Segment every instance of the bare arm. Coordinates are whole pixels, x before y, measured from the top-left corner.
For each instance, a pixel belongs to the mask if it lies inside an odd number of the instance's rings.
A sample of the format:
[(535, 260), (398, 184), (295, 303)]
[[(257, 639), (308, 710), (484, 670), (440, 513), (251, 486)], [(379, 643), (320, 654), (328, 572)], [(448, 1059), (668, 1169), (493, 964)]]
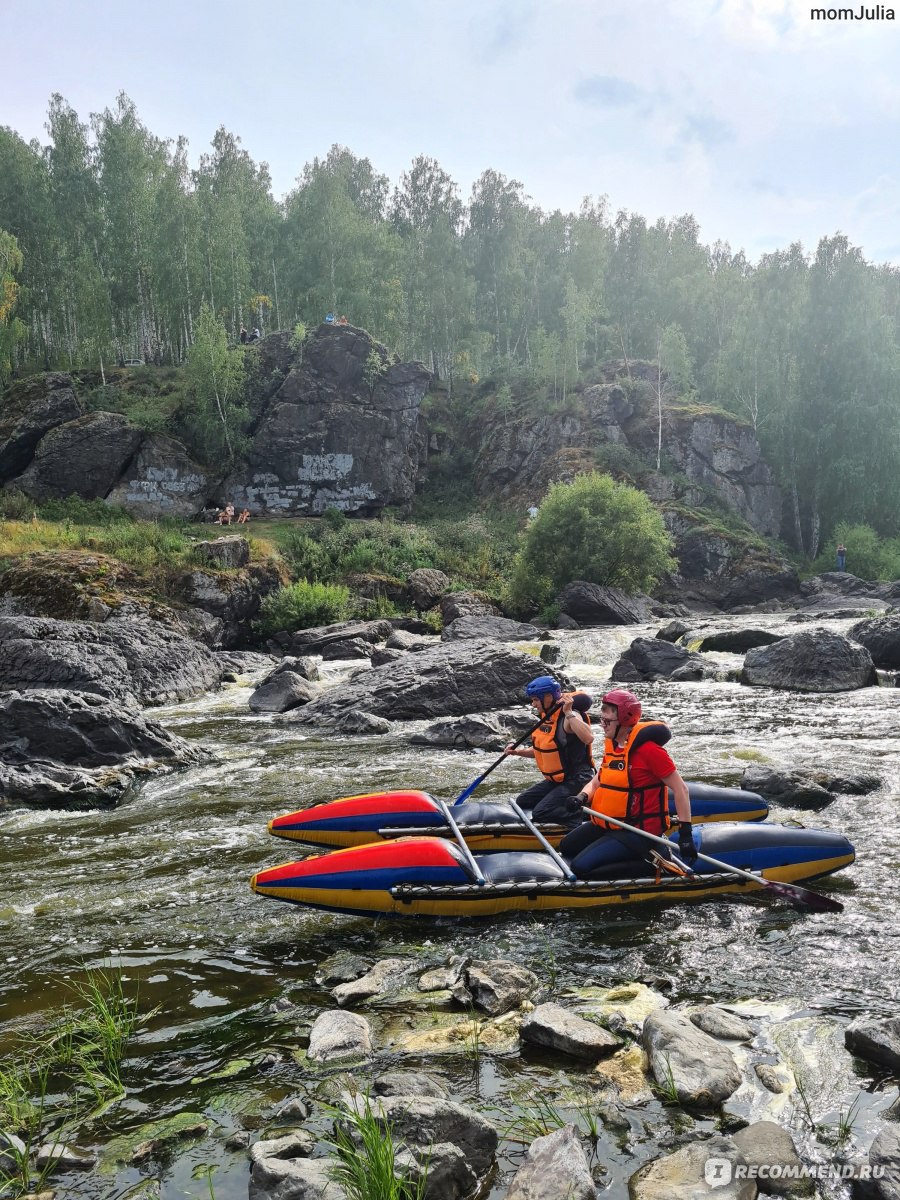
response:
[(679, 821), (691, 822), (691, 814), (690, 797), (686, 783), (677, 770), (660, 780), (672, 791), (676, 811)]

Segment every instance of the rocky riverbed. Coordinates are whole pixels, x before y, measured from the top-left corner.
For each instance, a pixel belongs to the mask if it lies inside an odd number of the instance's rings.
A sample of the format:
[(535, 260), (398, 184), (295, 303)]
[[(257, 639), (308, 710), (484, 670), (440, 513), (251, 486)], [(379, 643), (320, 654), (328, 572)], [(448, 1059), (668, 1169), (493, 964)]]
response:
[[(896, 863), (890, 840), (900, 783), (900, 755), (894, 742), (900, 691), (888, 686), (825, 694), (738, 683), (745, 652), (704, 649), (712, 678), (637, 684), (648, 712), (672, 722), (672, 751), (686, 777), (737, 785), (748, 771), (798, 774), (818, 788), (815, 814), (794, 805), (789, 789), (773, 800), (773, 817), (844, 831), (856, 844), (858, 863), (826, 886), (846, 904), (843, 915), (806, 915), (760, 899), (605, 915), (559, 914), (486, 923), (381, 923), (309, 912), (260, 901), (246, 887), (251, 871), (291, 856), (290, 848), (267, 837), (265, 821), (280, 812), (355, 791), (415, 785), (451, 799), (492, 760), (492, 752), (414, 742), (433, 722), (418, 714), (388, 715), (389, 732), (358, 734), (249, 708), (253, 686), (272, 665), (232, 663), (238, 678), (217, 691), (143, 713), (203, 755), (184, 768), (132, 788), (115, 809), (59, 812), (11, 808), (0, 817), (0, 850), (6, 869), (0, 912), (0, 1053), (68, 997), (66, 982), (91, 967), (118, 966), (145, 1011), (159, 1009), (130, 1044), (124, 1070), (127, 1098), (77, 1135), (74, 1147), (97, 1157), (96, 1167), (57, 1174), (56, 1196), (93, 1197), (209, 1195), (192, 1173), (209, 1164), (217, 1199), (337, 1195), (320, 1187), (334, 1118), (324, 1106), (353, 1091), (405, 1098), (390, 1109), (418, 1112), (418, 1139), (462, 1148), (490, 1200), (545, 1195), (514, 1176), (529, 1161), (545, 1184), (564, 1165), (571, 1195), (641, 1196), (678, 1194), (674, 1176), (697, 1188), (708, 1151), (694, 1145), (714, 1136), (717, 1158), (760, 1153), (736, 1127), (768, 1121), (789, 1132), (802, 1164), (865, 1163), (877, 1133), (876, 1154), (889, 1154), (897, 1066), (853, 1056), (843, 1043), (852, 1019), (893, 1017), (898, 1006)], [(568, 678), (597, 692), (636, 638), (654, 638), (659, 623), (553, 634)], [(736, 1085), (727, 1099), (687, 1096), (678, 1048), (688, 1023), (722, 1049), (723, 1078)], [(357, 661), (317, 661), (319, 696), (360, 699), (369, 665)], [(786, 614), (690, 618), (691, 633), (760, 628), (783, 636), (810, 627)], [(478, 796), (507, 796), (532, 781), (532, 767), (518, 760), (493, 773)], [(337, 1020), (351, 1016), (362, 1040), (347, 1059), (320, 1053), (323, 1031), (342, 1044)], [(507, 970), (523, 973), (524, 987), (496, 1012), (490, 980)], [(469, 1181), (458, 1155), (447, 1149), (441, 1162), (447, 1198)], [(465, 1113), (437, 1128), (426, 1110), (449, 1110), (442, 1088)], [(860, 612), (814, 623), (846, 636)], [(815, 1185), (822, 1196), (845, 1198), (849, 1184), (825, 1178)], [(387, 960), (388, 987), (370, 990), (369, 973)], [(594, 1056), (601, 1025), (621, 1046)], [(866, 795), (844, 789), (862, 775), (872, 782)], [(649, 1023), (652, 1014), (671, 1014), (675, 1031)], [(293, 1150), (252, 1147), (291, 1137)], [(518, 649), (510, 642), (506, 669), (515, 673)], [(698, 1028), (693, 1010), (717, 1006)], [(480, 1130), (476, 1154), (465, 1130)]]

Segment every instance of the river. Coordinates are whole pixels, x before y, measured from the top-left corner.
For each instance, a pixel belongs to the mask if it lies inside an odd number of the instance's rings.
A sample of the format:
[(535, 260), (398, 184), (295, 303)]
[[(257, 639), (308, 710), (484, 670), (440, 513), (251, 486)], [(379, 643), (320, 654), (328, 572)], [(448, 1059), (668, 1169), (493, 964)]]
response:
[[(839, 695), (809, 695), (706, 682), (639, 686), (645, 712), (672, 724), (671, 752), (685, 778), (736, 785), (747, 762), (878, 773), (883, 786), (865, 797), (843, 797), (818, 813), (773, 809), (772, 817), (843, 831), (857, 847), (857, 864), (825, 886), (846, 905), (842, 915), (809, 915), (760, 898), (626, 912), (542, 914), (483, 923), (376, 921), (306, 911), (253, 896), (247, 884), (253, 870), (292, 858), (292, 846), (269, 838), (265, 823), (276, 814), (354, 792), (416, 786), (451, 799), (493, 759), (487, 752), (427, 751), (377, 736), (342, 740), (247, 710), (248, 686), (235, 685), (195, 701), (152, 711), (167, 727), (214, 752), (208, 764), (147, 782), (116, 810), (67, 813), (18, 810), (0, 815), (0, 964), (0, 1055), (69, 999), (68, 982), (91, 967), (120, 967), (143, 1010), (160, 1009), (130, 1044), (124, 1074), (128, 1095), (91, 1130), (95, 1144), (162, 1114), (197, 1108), (212, 1122), (209, 1135), (162, 1164), (66, 1177), (66, 1196), (105, 1200), (125, 1196), (149, 1177), (160, 1200), (210, 1194), (190, 1173), (201, 1162), (213, 1165), (216, 1200), (243, 1200), (247, 1193), (247, 1156), (224, 1148), (227, 1136), (246, 1125), (253, 1128), (280, 1098), (305, 1090), (289, 1055), (318, 1011), (332, 1002), (313, 980), (315, 965), (340, 948), (374, 957), (412, 953), (435, 963), (453, 952), (514, 959), (546, 978), (551, 963), (556, 989), (650, 978), (676, 1000), (796, 999), (804, 1009), (845, 1019), (860, 1012), (895, 1014), (899, 998), (896, 816), (900, 793), (900, 749), (896, 743), (900, 689), (883, 687)], [(607, 683), (612, 662), (636, 635), (653, 635), (657, 625), (560, 633), (568, 673), (579, 685), (598, 690)], [(547, 1077), (548, 1065), (484, 1057), (456, 1091), (510, 1114), (520, 1089)], [(494, 773), (477, 795), (505, 797), (533, 781), (533, 765), (515, 759)], [(611, 1197), (625, 1197), (627, 1176), (655, 1149), (652, 1137), (644, 1147), (611, 1162)], [(803, 629), (779, 616), (697, 620), (698, 627)], [(191, 1083), (242, 1056), (255, 1064), (229, 1086)], [(509, 1177), (517, 1149), (509, 1143), (501, 1163)], [(334, 682), (356, 666), (325, 664)], [(849, 620), (821, 623), (843, 633)], [(738, 656), (715, 655), (725, 665), (738, 665)], [(277, 1009), (290, 1000), (290, 1019)], [(501, 1178), (491, 1196), (505, 1194)]]

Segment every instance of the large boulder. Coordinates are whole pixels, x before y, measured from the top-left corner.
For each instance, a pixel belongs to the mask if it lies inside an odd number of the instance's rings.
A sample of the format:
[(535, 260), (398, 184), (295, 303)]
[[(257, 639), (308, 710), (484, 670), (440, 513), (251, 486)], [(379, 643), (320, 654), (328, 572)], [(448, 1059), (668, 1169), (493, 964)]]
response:
[(151, 520), (169, 517), (189, 519), (202, 512), (211, 484), (205, 468), (193, 461), (182, 444), (162, 434), (146, 434), (138, 451), (106, 498), (108, 503), (122, 506), (138, 517)]
[(218, 687), (223, 668), (208, 648), (157, 622), (113, 616), (101, 625), (44, 618), (0, 616), (0, 689), (60, 688), (91, 692), (125, 703), (161, 704), (183, 700)]
[(671, 1154), (648, 1161), (629, 1179), (628, 1189), (630, 1200), (746, 1200), (755, 1200), (758, 1190), (754, 1179), (736, 1177), (736, 1166), (747, 1167), (746, 1159), (734, 1140), (728, 1137), (715, 1136), (705, 1141), (692, 1142)]
[(596, 1022), (588, 1020), (556, 1003), (545, 1003), (538, 1006), (523, 1022), (520, 1028), (520, 1038), (524, 1042), (554, 1050), (576, 1057), (595, 1061), (621, 1048), (622, 1043)]
[(447, 575), (440, 570), (428, 568), (422, 568), (412, 571), (407, 580), (407, 587), (413, 604), (419, 611), (424, 611), (433, 607), (450, 586), (450, 581)]
[(686, 1015), (670, 1010), (651, 1014), (643, 1025), (642, 1042), (649, 1059), (651, 1071), (660, 1086), (674, 1091), (680, 1103), (708, 1107), (724, 1102), (741, 1084), (741, 1075), (733, 1056), (728, 1048), (696, 1027)]
[(576, 620), (580, 626), (623, 625), (639, 623), (649, 619), (651, 603), (647, 597), (630, 595), (615, 587), (608, 587), (580, 580), (571, 582), (564, 587), (557, 600), (561, 612)]
[(250, 711), (282, 713), (309, 703), (316, 694), (316, 687), (299, 675), (290, 671), (282, 671), (272, 675), (257, 687), (248, 700)]
[(466, 591), (444, 594), (440, 600), (440, 607), (443, 624), (445, 627), (463, 616), (501, 616), (499, 610), (485, 597), (478, 593)]
[[(524, 686), (541, 673), (540, 662), (531, 655), (501, 644), (476, 641), (446, 642), (381, 667), (366, 671), (347, 681), (338, 694), (322, 696), (295, 714), (292, 719), (333, 726), (347, 711), (356, 710), (392, 720), (417, 720), (431, 717), (460, 715), (521, 704)], [(564, 687), (570, 686), (564, 678), (559, 678)]]
[[(223, 485), (222, 493), (253, 513), (318, 514), (331, 507), (370, 516), (387, 505), (403, 505), (412, 500), (420, 462), (427, 450), (420, 428), (420, 407), (432, 375), (422, 363), (393, 363), (386, 349), (359, 328), (322, 324), (294, 351), (275, 335), (269, 340), (276, 345), (282, 374), (276, 390), (255, 403), (255, 428), (245, 461)], [(268, 351), (264, 344), (255, 352), (267, 362)]]
[(877, 1134), (869, 1150), (868, 1161), (871, 1176), (867, 1181), (855, 1181), (853, 1195), (861, 1200), (900, 1200), (900, 1129), (895, 1123), (886, 1126)]
[(796, 634), (769, 645), (749, 650), (745, 658), (740, 682), (748, 685), (809, 692), (840, 692), (858, 689), (875, 684), (878, 678), (869, 651), (824, 628)]
[(45, 807), (87, 807), (118, 802), (137, 776), (201, 760), (200, 750), (146, 718), (138, 711), (96, 694), (69, 690), (43, 689), (33, 691), (0, 693), (0, 796), (3, 800)]
[(289, 654), (298, 656), (322, 653), (323, 648), (334, 642), (350, 640), (358, 638), (374, 644), (386, 641), (393, 631), (393, 625), (386, 618), (371, 621), (342, 622), (299, 630), (290, 636), (287, 647)]
[(861, 1017), (854, 1020), (845, 1030), (844, 1037), (845, 1045), (850, 1052), (870, 1062), (886, 1067), (895, 1072), (900, 1071), (900, 1017), (877, 1019), (869, 1017)]
[(11, 385), (3, 397), (0, 406), (0, 485), (21, 474), (28, 466), (41, 439), (56, 426), (75, 420), (82, 415), (82, 407), (75, 394), (70, 376), (58, 373), (46, 373), (28, 377)]
[(111, 491), (140, 445), (143, 435), (123, 414), (96, 411), (52, 429), (41, 440), (27, 469), (13, 482), (14, 486), (39, 501), (76, 494), (86, 499), (105, 498)]
[(175, 585), (176, 594), (183, 603), (218, 619), (222, 623), (218, 643), (227, 648), (233, 648), (245, 638), (250, 623), (258, 616), (265, 597), (279, 590), (285, 581), (280, 568), (272, 563), (263, 563), (232, 571), (216, 570), (192, 570), (179, 577)]
[(900, 614), (891, 614), (882, 617), (860, 621), (852, 626), (848, 632), (848, 637), (868, 650), (875, 666), (879, 668), (896, 670), (900, 668)]
[(208, 541), (200, 541), (195, 544), (192, 551), (194, 557), (208, 566), (222, 570), (231, 570), (245, 567), (249, 564), (250, 556), (249, 543), (245, 537), (238, 535), (228, 535)]
[(638, 638), (633, 640), (629, 648), (612, 667), (611, 677), (614, 681), (625, 682), (701, 679), (715, 675), (715, 667), (700, 655), (690, 652), (682, 646), (657, 638)]
[(699, 652), (719, 652), (742, 653), (759, 646), (769, 645), (780, 640), (785, 635), (764, 629), (745, 628), (745, 629), (722, 630), (708, 633), (685, 631), (681, 639), (682, 643), (691, 650)]

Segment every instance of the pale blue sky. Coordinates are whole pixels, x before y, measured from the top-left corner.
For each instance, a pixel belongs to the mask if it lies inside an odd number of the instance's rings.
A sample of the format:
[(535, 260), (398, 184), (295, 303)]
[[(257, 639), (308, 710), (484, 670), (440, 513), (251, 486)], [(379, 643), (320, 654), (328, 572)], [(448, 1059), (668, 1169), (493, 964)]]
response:
[(395, 181), (417, 153), (431, 154), (456, 179), (465, 198), (480, 171), (490, 166), (520, 180), (533, 200), (545, 208), (576, 209), (585, 194), (608, 194), (611, 206), (640, 212), (650, 220), (693, 212), (707, 241), (723, 238), (753, 256), (799, 239), (811, 250), (820, 235), (843, 231), (874, 260), (900, 261), (900, 168), (895, 151), (900, 131), (900, 21), (811, 22), (809, 0), (470, 0), (271, 0), (264, 4), (186, 0), (0, 0), (5, 45), (0, 82), (0, 123), (43, 141), (48, 96), (58, 90), (85, 119), (127, 91), (147, 126), (160, 137), (187, 135), (194, 164), (220, 123), (239, 135), (252, 157), (269, 162), (277, 197), (289, 190), (305, 162), (340, 141)]

